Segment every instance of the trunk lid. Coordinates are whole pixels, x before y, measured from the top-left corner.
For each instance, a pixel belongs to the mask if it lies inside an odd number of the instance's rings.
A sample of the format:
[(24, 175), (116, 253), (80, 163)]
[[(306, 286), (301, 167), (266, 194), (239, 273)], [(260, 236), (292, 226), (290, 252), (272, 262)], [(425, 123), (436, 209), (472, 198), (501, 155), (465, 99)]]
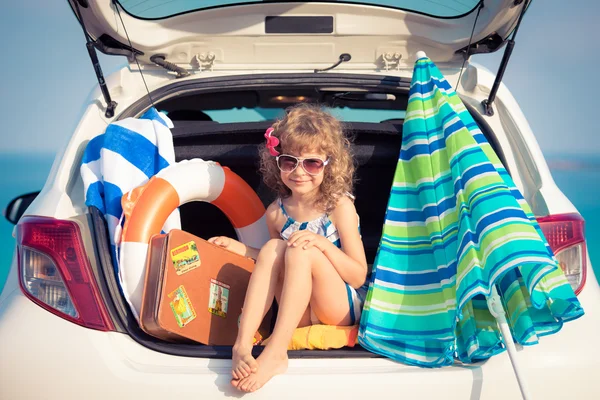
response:
[(409, 1), (337, 2), (299, 2), (213, 1), (200, 3), (178, 0), (168, 2), (129, 0), (68, 0), (76, 16), (80, 16), (87, 32), (98, 49), (107, 54), (127, 55), (132, 62), (134, 52), (139, 63), (153, 65), (152, 56), (163, 56), (166, 61), (191, 72), (207, 69), (234, 70), (246, 69), (265, 70), (315, 69), (328, 67), (338, 61), (342, 53), (350, 54), (351, 60), (344, 63), (344, 69), (381, 70), (412, 68), (418, 50), (423, 50), (437, 65), (462, 66), (466, 50), (471, 42), (471, 54), (494, 51), (502, 45), (515, 27), (521, 10), (528, 3), (521, 0), (490, 0), (485, 2), (474, 0), (449, 0), (439, 4)]

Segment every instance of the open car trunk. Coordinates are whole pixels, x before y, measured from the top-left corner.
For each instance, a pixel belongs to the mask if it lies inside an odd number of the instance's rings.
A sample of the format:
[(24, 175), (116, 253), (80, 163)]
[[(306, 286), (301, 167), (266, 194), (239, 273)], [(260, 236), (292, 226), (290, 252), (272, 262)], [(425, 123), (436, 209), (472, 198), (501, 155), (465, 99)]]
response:
[[(387, 202), (390, 191), (401, 142), (402, 120), (388, 123), (355, 123), (347, 124), (348, 131), (354, 136), (354, 150), (356, 162), (359, 166), (356, 176), (357, 182), (355, 187), (356, 205), (361, 221), (361, 232), (369, 265), (373, 262), (381, 234)], [(183, 128), (173, 129), (176, 144), (175, 151), (177, 161), (195, 158), (216, 161), (229, 168), (245, 180), (257, 193), (266, 207), (275, 199), (275, 194), (263, 183), (258, 171), (258, 151), (260, 146), (264, 144), (264, 132), (271, 125), (271, 121), (248, 123), (218, 124), (205, 124), (186, 121)], [(225, 215), (213, 204), (202, 202), (190, 202), (180, 208), (182, 225), (182, 229), (203, 238), (219, 235), (235, 237), (235, 231)]]
[[(401, 147), (403, 120), (408, 95), (409, 81), (397, 78), (330, 74), (326, 76), (303, 74), (280, 74), (241, 78), (236, 82), (226, 77), (193, 82), (182, 82), (153, 94), (155, 107), (170, 114), (174, 124), (173, 133), (176, 161), (195, 158), (215, 161), (237, 173), (254, 189), (266, 207), (276, 197), (264, 184), (258, 171), (259, 147), (264, 144), (264, 131), (274, 122), (270, 117), (297, 101), (313, 101), (332, 108), (332, 113), (345, 116), (345, 129), (353, 139), (353, 151), (357, 167), (355, 190), (356, 206), (361, 222), (361, 233), (368, 263), (373, 264), (381, 236), (388, 199)], [(167, 343), (148, 335), (140, 329), (119, 290), (112, 264), (104, 219), (97, 209), (92, 208), (91, 212), (106, 286), (102, 289), (113, 301), (111, 307), (122, 323), (117, 325), (119, 330), (128, 334), (141, 344), (164, 353), (194, 357), (231, 358), (231, 347)], [(191, 202), (180, 207), (182, 229), (205, 239), (217, 235), (235, 236), (235, 231), (226, 216), (214, 205), (202, 202)], [(291, 351), (289, 357), (379, 357), (357, 346), (353, 348), (323, 351)], [(221, 122), (226, 119), (235, 121), (240, 110), (260, 110), (263, 120), (250, 122)], [(140, 115), (149, 105), (149, 99), (141, 99), (120, 118)], [(495, 150), (499, 150), (489, 128), (476, 112), (470, 111)], [(380, 96), (365, 96), (366, 93), (385, 93), (387, 100)]]

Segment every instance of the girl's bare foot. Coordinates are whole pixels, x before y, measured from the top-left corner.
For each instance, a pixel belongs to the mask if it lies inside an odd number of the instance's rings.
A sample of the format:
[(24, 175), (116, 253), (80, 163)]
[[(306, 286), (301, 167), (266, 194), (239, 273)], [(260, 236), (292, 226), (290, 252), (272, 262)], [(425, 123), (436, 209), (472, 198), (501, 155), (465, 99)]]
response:
[(284, 373), (287, 370), (288, 362), (287, 352), (280, 353), (270, 352), (266, 348), (257, 360), (259, 367), (257, 371), (242, 379), (235, 385), (239, 390), (247, 392), (253, 392), (259, 389), (275, 375)]
[(232, 358), (232, 378), (233, 376), (232, 384), (237, 387), (237, 385), (240, 379), (247, 377), (252, 373), (256, 372), (258, 367), (257, 360), (251, 355), (252, 346), (245, 347), (245, 346), (234, 345), (232, 351), (233, 355)]

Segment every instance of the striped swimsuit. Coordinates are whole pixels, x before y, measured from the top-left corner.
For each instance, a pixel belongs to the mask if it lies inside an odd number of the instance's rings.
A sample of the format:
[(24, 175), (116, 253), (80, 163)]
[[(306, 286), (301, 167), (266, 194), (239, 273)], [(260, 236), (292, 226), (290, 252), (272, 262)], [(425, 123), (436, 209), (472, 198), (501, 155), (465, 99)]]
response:
[[(327, 214), (324, 214), (320, 217), (311, 221), (305, 222), (299, 222), (294, 220), (286, 211), (281, 200), (277, 199), (283, 214), (287, 219), (280, 233), (282, 239), (287, 241), (294, 232), (302, 230), (306, 230), (323, 236), (333, 243), (336, 247), (341, 248), (341, 244), (338, 232), (335, 226), (332, 222)], [(357, 290), (346, 283), (346, 287), (350, 311), (351, 326), (359, 322), (368, 288), (368, 281), (359, 288)], [(311, 322), (318, 325), (320, 322), (314, 313), (311, 308)]]

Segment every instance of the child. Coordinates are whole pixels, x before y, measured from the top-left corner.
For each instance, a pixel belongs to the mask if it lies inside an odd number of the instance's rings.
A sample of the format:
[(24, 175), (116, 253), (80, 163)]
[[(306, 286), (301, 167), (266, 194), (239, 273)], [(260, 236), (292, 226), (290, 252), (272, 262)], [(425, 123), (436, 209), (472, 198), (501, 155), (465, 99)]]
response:
[[(214, 237), (208, 241), (257, 260), (249, 283), (237, 338), (233, 349), (232, 372), (232, 385), (243, 391), (250, 392), (257, 390), (275, 375), (285, 372), (288, 363), (287, 347), (296, 328), (319, 323), (344, 326), (358, 323), (367, 289), (366, 283), (367, 263), (359, 231), (359, 222), (351, 193), (353, 180), (354, 166), (349, 150), (349, 142), (344, 136), (340, 122), (316, 106), (301, 104), (290, 109), (282, 120), (276, 122), (265, 134), (266, 146), (261, 152), (261, 169), (265, 183), (279, 194), (279, 198), (267, 208), (266, 219), (271, 238), (259, 251), (228, 237)], [(268, 344), (256, 361), (251, 354), (253, 337), (275, 297), (279, 306), (278, 316)]]

